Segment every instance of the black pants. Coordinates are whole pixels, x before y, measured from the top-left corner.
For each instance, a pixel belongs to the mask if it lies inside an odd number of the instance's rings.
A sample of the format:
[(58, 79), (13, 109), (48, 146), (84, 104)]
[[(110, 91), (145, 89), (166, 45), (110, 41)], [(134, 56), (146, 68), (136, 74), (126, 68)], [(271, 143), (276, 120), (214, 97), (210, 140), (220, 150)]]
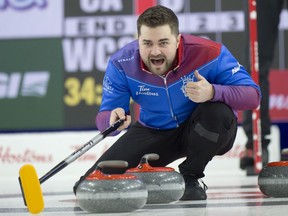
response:
[[(188, 120), (175, 129), (167, 130), (158, 130), (145, 127), (137, 122), (131, 127), (115, 142), (87, 172), (84, 177), (88, 175), (95, 170), (96, 165), (101, 161), (110, 160), (123, 160), (129, 163), (129, 168), (136, 167), (139, 163), (143, 155), (149, 153), (156, 153), (160, 156), (159, 160), (148, 162), (153, 166), (165, 166), (178, 159), (184, 157), (188, 157), (185, 161), (179, 165), (179, 169), (182, 174), (190, 174), (200, 178), (204, 176), (204, 170), (208, 162), (216, 155), (222, 155), (231, 149), (233, 145), (237, 130), (237, 120), (231, 109), (226, 105), (222, 103), (210, 103), (204, 103), (199, 105)], [(104, 173), (120, 173), (126, 170), (105, 169)]]
[[(257, 0), (257, 20), (258, 42), (259, 68), (259, 85), (262, 93), (261, 108), (260, 112), (261, 122), (261, 134), (262, 147), (267, 149), (270, 139), (266, 136), (270, 134), (270, 128), (271, 124), (269, 112), (269, 94), (270, 90), (269, 85), (269, 72), (273, 61), (275, 46), (277, 40), (278, 32), (278, 27), (280, 19), (280, 14), (282, 10), (284, 4), (284, 0)], [(248, 110), (243, 113), (243, 127), (248, 139), (246, 144), (246, 148), (253, 149), (253, 136), (252, 115), (252, 111)], [(248, 58), (249, 47), (247, 47), (246, 52)], [(246, 69), (250, 69), (249, 63), (247, 63)], [(246, 20), (246, 26), (248, 26), (248, 20)], [(246, 18), (248, 18), (248, 13), (246, 13)], [(249, 62), (249, 59), (245, 61)], [(248, 39), (248, 33), (247, 36)]]

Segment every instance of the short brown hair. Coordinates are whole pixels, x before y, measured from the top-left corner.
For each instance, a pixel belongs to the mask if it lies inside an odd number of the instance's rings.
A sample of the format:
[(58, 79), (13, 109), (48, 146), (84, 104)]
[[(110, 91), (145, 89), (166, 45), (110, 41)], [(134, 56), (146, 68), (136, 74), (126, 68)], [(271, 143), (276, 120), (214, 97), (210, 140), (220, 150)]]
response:
[(168, 24), (170, 26), (172, 34), (178, 35), (179, 33), (179, 22), (177, 17), (175, 13), (170, 9), (161, 5), (156, 5), (158, 6), (151, 7), (147, 9), (138, 17), (137, 22), (137, 27), (138, 37), (140, 34), (140, 30), (142, 25), (143, 25), (154, 28)]

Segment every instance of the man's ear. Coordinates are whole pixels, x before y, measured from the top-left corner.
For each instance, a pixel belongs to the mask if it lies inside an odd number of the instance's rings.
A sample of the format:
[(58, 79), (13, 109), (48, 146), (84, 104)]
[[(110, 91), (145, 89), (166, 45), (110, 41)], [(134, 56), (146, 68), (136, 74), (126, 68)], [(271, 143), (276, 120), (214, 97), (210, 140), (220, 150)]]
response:
[(181, 34), (178, 34), (177, 39), (177, 49), (179, 47), (181, 36)]

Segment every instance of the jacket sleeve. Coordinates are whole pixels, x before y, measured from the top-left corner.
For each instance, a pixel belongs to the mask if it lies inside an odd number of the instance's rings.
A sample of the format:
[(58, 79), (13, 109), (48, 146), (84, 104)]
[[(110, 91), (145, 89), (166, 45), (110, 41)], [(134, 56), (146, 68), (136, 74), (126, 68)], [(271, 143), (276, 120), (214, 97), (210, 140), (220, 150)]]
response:
[(247, 86), (226, 86), (213, 84), (214, 89), (215, 93), (213, 98), (212, 101), (220, 101), (225, 103), (235, 110), (246, 110), (255, 109), (259, 106), (261, 97), (259, 93), (255, 88)]
[(259, 106), (261, 97), (261, 93), (260, 88), (253, 80), (250, 75), (245, 69), (242, 65), (241, 66), (232, 54), (231, 54), (225, 46), (223, 46), (220, 53), (218, 60), (214, 80), (210, 83), (212, 83), (215, 91), (212, 101), (220, 101), (225, 103), (235, 110), (246, 110), (255, 109)]
[(102, 101), (99, 112), (96, 117), (96, 125), (99, 130), (102, 131), (109, 126), (109, 120), (111, 111), (116, 108), (120, 107), (124, 109), (126, 113), (129, 113), (130, 92), (128, 86), (128, 85), (124, 71), (119, 70), (121, 69), (116, 68), (113, 62), (109, 61), (103, 81)]

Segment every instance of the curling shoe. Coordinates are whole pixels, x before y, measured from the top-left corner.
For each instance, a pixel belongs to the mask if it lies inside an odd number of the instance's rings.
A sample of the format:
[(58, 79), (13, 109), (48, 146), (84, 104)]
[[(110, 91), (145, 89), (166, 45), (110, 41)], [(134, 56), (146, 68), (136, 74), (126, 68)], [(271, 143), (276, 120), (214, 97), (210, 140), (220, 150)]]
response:
[[(185, 175), (184, 176), (185, 184), (185, 188), (184, 195), (179, 199), (183, 201), (188, 200), (206, 200), (207, 198), (206, 190), (208, 189), (207, 185), (200, 179), (199, 180), (194, 177), (193, 176)], [(202, 183), (202, 187), (199, 182), (199, 181)]]
[[(241, 153), (240, 158), (240, 169), (245, 170), (246, 170), (246, 174), (247, 176), (251, 176), (258, 175), (255, 171), (254, 166), (254, 159), (253, 150), (249, 149), (247, 149)], [(268, 162), (269, 158), (269, 154), (267, 148), (263, 148), (262, 151), (262, 160), (263, 168)]]

